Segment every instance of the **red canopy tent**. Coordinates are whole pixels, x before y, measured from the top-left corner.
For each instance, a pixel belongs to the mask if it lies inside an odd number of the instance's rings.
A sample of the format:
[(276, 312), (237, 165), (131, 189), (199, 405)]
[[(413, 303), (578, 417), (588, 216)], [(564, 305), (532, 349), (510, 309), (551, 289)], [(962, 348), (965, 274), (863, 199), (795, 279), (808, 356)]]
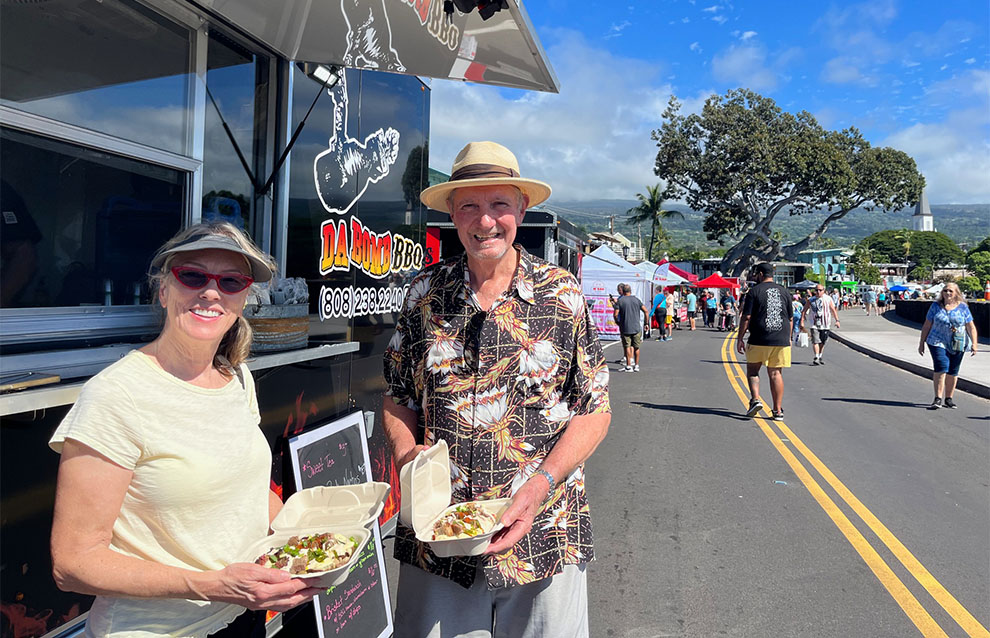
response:
[(692, 285), (702, 288), (735, 288), (739, 287), (739, 284), (726, 279), (716, 273), (699, 281), (694, 282)]
[[(669, 271), (674, 273), (683, 278), (693, 283), (698, 280), (698, 276), (687, 272), (677, 267), (672, 263), (671, 263), (669, 267)], [(664, 259), (656, 263), (659, 265), (662, 265), (670, 261), (668, 259)]]

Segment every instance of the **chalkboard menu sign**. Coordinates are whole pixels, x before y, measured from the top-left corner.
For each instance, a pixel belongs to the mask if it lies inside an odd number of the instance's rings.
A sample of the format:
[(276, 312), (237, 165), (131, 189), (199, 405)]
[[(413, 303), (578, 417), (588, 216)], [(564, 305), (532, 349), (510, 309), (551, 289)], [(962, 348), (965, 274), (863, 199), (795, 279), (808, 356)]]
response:
[[(380, 529), (377, 520), (374, 524), (373, 536), (352, 568), (346, 581), (314, 598), (319, 638), (386, 638), (392, 634), (393, 626), (382, 548)], [(296, 489), (303, 489), (311, 487), (356, 484), (372, 481), (364, 418), (362, 412), (357, 411), (288, 440)]]

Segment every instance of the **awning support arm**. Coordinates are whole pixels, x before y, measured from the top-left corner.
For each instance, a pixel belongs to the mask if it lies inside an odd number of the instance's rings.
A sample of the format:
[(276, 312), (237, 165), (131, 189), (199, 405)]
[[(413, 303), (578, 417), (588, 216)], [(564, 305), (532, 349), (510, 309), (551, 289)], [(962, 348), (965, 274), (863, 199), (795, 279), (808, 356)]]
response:
[(258, 187), (256, 178), (250, 168), (232, 132), (224, 118), (220, 109), (206, 83), (204, 83), (207, 93), (221, 121), (223, 128), (227, 135), (240, 161), (242, 166), (248, 177), (252, 185), (257, 193)]
[(305, 124), (312, 111), (327, 85), (326, 83), (321, 83), (312, 103), (302, 120), (300, 121), (279, 158), (271, 174), (263, 185), (259, 187), (256, 184), (256, 195), (263, 195), (268, 192), (287, 157), (302, 131)]

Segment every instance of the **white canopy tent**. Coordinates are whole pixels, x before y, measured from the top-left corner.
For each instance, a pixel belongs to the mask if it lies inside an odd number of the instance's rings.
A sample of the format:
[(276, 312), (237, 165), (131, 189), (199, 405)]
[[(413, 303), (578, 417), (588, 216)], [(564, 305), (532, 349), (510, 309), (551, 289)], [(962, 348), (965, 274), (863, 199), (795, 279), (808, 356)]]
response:
[(619, 340), (619, 331), (614, 319), (612, 308), (608, 301), (609, 294), (617, 297), (617, 284), (625, 283), (630, 285), (634, 294), (647, 306), (652, 298), (649, 294), (651, 285), (643, 271), (627, 262), (606, 245), (602, 245), (590, 254), (584, 255), (582, 262), (582, 289), (586, 299), (591, 305), (591, 314), (600, 338), (604, 340)]
[(934, 295), (940, 294), (945, 285), (944, 283), (940, 283), (924, 290), (925, 293), (930, 294), (936, 294)]
[(684, 284), (691, 284), (688, 280), (670, 271), (670, 262), (659, 265), (648, 261), (645, 261), (635, 265), (644, 273), (647, 282), (651, 282), (653, 286), (672, 286)]

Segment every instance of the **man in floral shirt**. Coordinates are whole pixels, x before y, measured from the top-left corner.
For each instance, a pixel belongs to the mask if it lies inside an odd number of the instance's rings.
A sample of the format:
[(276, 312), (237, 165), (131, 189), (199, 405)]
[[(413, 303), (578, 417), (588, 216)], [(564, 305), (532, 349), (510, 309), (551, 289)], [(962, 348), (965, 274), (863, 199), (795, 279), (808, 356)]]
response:
[(468, 144), (455, 159), (450, 181), (424, 190), (420, 198), (428, 207), (450, 213), (466, 253), (428, 268), (413, 281), (385, 357), (384, 372), (388, 387), (384, 423), (397, 466), (401, 468), (426, 447), (444, 439), (449, 448), (453, 502), (513, 497), (501, 520), (504, 525), (483, 557), (438, 558), (401, 523), (397, 531), (395, 555), (401, 562), (396, 611), (396, 637), (496, 636), (514, 636), (588, 636), (585, 564), (593, 559), (590, 513), (585, 493), (583, 464), (606, 435), (610, 419), (607, 367), (579, 285), (570, 273), (533, 257), (512, 241), (528, 206), (547, 200), (551, 190), (545, 183), (520, 177), (516, 158), (508, 149), (488, 141)]

